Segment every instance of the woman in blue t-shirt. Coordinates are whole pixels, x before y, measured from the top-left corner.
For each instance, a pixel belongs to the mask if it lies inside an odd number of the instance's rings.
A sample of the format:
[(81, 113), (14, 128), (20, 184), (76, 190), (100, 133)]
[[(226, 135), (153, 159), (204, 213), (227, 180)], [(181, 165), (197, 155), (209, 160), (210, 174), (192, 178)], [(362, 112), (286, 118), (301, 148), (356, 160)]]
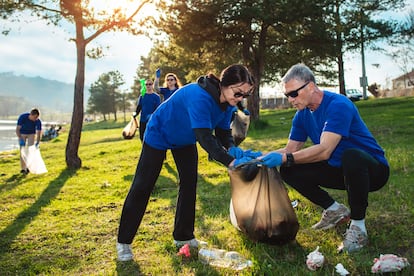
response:
[(139, 131), (139, 137), (142, 142), (146, 128), (147, 123), (151, 115), (161, 103), (160, 96), (153, 91), (153, 84), (152, 80), (148, 79), (145, 82), (146, 90), (145, 94), (140, 96), (138, 99), (136, 110), (133, 117), (135, 117), (141, 112), (140, 118)]
[(198, 141), (202, 148), (206, 150), (212, 158), (226, 166), (236, 166), (257, 157), (260, 153), (245, 152), (234, 146), (234, 141), (231, 135), (230, 122), (234, 106), (243, 99), (251, 95), (254, 90), (254, 81), (247, 68), (241, 65), (231, 65), (222, 71), (220, 79), (211, 74), (199, 78), (196, 83), (191, 83), (182, 87), (173, 94), (168, 100), (163, 102), (152, 115), (148, 123), (144, 138), (142, 150), (133, 181), (123, 207), (117, 241), (118, 260), (127, 261), (133, 258), (131, 244), (140, 224), (146, 209), (150, 195), (159, 176), (167, 150), (171, 150), (178, 171), (179, 188), (173, 235), (174, 243), (177, 247), (187, 244), (192, 247), (198, 247), (200, 243), (194, 236), (194, 231), (198, 157), (196, 142)]
[(156, 73), (156, 77), (154, 81), (154, 89), (157, 93), (161, 95), (163, 99), (161, 100), (163, 101), (167, 100), (171, 95), (179, 89), (182, 85), (178, 77), (173, 73), (167, 73), (165, 77), (164, 83), (164, 87), (159, 87), (159, 80), (161, 76), (161, 70), (157, 69)]

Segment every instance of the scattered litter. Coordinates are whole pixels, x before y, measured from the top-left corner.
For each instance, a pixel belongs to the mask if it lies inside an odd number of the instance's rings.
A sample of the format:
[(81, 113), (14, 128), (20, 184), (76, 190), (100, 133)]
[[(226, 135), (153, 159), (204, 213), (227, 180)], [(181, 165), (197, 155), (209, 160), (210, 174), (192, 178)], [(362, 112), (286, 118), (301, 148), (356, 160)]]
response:
[(176, 254), (179, 256), (184, 256), (188, 258), (191, 256), (190, 249), (190, 248), (189, 244), (185, 244), (178, 250), (180, 251)]
[(299, 203), (298, 200), (293, 200), (292, 202), (291, 200), (292, 207), (295, 208), (297, 207)]
[(233, 251), (228, 251), (221, 249), (216, 249), (200, 248), (198, 255), (199, 260), (204, 263), (212, 266), (224, 268), (231, 268), (235, 270), (242, 270), (253, 265), (252, 260), (247, 260), (237, 252)]
[(393, 254), (381, 254), (379, 259), (377, 258), (374, 259), (374, 264), (371, 269), (372, 273), (381, 273), (394, 272), (398, 272), (402, 270), (404, 268), (410, 265), (407, 259), (402, 257), (399, 257)]
[(307, 266), (310, 270), (314, 271), (318, 269), (323, 266), (324, 260), (324, 256), (319, 251), (319, 246), (317, 246), (317, 248), (313, 251), (307, 255), (307, 259), (306, 262)]
[(334, 267), (336, 268), (336, 272), (340, 275), (343, 276), (350, 275), (350, 272), (346, 270), (342, 264), (340, 263), (339, 263)]

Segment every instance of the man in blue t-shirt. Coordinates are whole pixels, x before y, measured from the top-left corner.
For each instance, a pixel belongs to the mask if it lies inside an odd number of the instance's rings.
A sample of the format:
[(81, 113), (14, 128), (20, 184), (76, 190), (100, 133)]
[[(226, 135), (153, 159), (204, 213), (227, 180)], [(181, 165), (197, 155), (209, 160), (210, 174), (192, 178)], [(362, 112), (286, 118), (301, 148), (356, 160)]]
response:
[[(340, 222), (351, 219), (351, 223), (346, 233), (344, 241), (339, 247), (339, 251), (355, 252), (359, 250), (369, 242), (365, 222), (366, 211), (368, 204), (368, 192), (377, 191), (385, 185), (389, 176), (389, 166), (383, 150), (376, 141), (361, 118), (355, 105), (343, 95), (321, 90), (317, 87), (313, 73), (305, 64), (298, 64), (291, 67), (282, 80), (289, 101), (297, 110), (292, 122), (288, 143), (284, 148), (272, 152), (261, 158), (266, 166), (271, 167), (281, 166), (280, 171), (283, 180), (312, 202), (320, 206), (324, 209), (321, 220), (311, 227), (315, 229), (324, 230), (334, 227)], [(335, 201), (324, 188), (346, 190), (348, 194), (348, 201), (350, 211), (346, 206)], [(304, 147), (307, 138), (311, 140), (312, 146)]]
[[(19, 116), (17, 123), (16, 130), (16, 134), (18, 138), (20, 147), (31, 146), (35, 144), (38, 146), (40, 142), (41, 138), (41, 134), (42, 126), (41, 120), (39, 119), (40, 113), (38, 109), (34, 108), (28, 113), (24, 113)], [(29, 171), (26, 164), (21, 155), (20, 159), (21, 169), (21, 173), (27, 174)], [(34, 139), (36, 135), (36, 140)]]

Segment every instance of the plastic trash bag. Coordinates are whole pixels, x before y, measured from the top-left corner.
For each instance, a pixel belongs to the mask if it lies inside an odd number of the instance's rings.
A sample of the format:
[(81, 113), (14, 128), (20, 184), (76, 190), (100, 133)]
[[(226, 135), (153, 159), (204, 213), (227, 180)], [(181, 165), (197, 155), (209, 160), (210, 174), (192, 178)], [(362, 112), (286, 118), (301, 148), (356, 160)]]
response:
[(30, 173), (37, 174), (42, 174), (47, 172), (47, 170), (44, 162), (41, 156), (40, 149), (38, 148), (34, 145), (27, 147), (21, 147), (20, 152), (21, 156), (30, 172)]
[(202, 263), (217, 267), (224, 268), (230, 268), (237, 271), (242, 270), (253, 265), (252, 261), (246, 259), (237, 252), (233, 251), (227, 251), (222, 249), (208, 248), (199, 249), (198, 258)]
[(243, 141), (244, 141), (247, 135), (248, 130), (250, 122), (250, 115), (245, 115), (242, 111), (238, 110), (235, 114), (234, 119), (231, 124), (232, 135), (234, 139), (235, 143), (236, 147), (237, 146)]
[[(256, 169), (256, 174), (253, 178), (251, 167), (246, 170), (250, 176), (246, 177), (243, 167), (229, 171), (232, 190), (232, 198), (230, 204), (230, 212), (232, 219), (232, 224), (246, 235), (252, 240), (273, 245), (283, 245), (295, 239), (299, 226), (298, 220), (280, 175), (278, 171), (274, 168), (269, 168), (263, 166)], [(247, 182), (246, 179), (252, 179)]]
[(132, 116), (130, 121), (124, 128), (122, 132), (122, 137), (123, 135), (124, 139), (131, 139), (134, 137), (138, 127), (138, 123), (135, 117), (133, 116)]

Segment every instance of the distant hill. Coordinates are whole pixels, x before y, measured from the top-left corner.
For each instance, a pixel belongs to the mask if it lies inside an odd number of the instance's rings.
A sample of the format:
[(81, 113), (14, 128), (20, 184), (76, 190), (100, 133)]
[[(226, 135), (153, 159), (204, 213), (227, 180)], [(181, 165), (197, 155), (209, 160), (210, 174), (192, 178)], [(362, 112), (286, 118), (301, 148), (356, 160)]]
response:
[[(45, 79), (41, 77), (29, 77), (21, 75), (18, 76), (11, 72), (0, 73), (0, 97), (1, 101), (0, 116), (13, 115), (28, 111), (32, 107), (38, 107), (41, 111), (41, 113), (47, 112), (58, 113), (71, 113), (73, 109), (73, 102), (74, 84), (70, 84), (52, 80)], [(84, 102), (87, 103), (88, 88), (85, 86), (85, 97)], [(4, 112), (5, 107), (8, 110), (6, 115)], [(3, 113), (1, 110), (3, 107)]]

